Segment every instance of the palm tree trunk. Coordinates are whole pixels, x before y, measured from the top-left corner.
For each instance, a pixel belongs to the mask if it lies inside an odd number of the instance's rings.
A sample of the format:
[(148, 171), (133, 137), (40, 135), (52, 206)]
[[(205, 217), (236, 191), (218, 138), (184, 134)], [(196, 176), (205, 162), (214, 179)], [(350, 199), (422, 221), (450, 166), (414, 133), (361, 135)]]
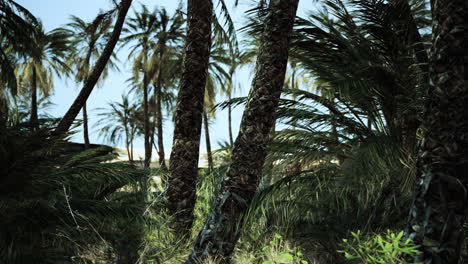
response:
[(272, 127), (275, 122), (278, 103), (284, 83), (288, 57), (288, 47), (298, 3), (298, 0), (280, 0), (269, 2), (269, 13), (266, 17), (260, 46), (256, 64), (255, 76), (240, 126), (240, 132), (235, 142), (230, 165), (223, 186), (222, 192), (215, 204), (203, 229), (198, 236), (186, 264), (192, 264), (204, 260), (209, 256), (221, 258), (224, 263), (228, 263), (240, 235), (240, 230), (235, 228), (236, 222), (248, 208), (256, 192), (266, 154), (266, 149)]
[[(263, 176), (262, 177), (262, 182), (263, 186), (269, 186), (273, 183), (274, 183), (276, 179), (274, 177), (274, 163), (272, 159), (271, 161), (267, 163), (264, 167), (262, 171)], [(270, 134), (270, 141), (274, 138), (276, 129), (276, 122), (274, 122), (271, 129)]]
[(128, 139), (126, 139), (126, 148), (128, 159), (130, 162), (133, 162), (131, 155), (130, 144)]
[[(294, 91), (296, 89), (295, 84), (296, 66), (296, 64), (295, 63), (291, 63), (292, 72), (291, 77), (291, 90)], [(297, 121), (295, 118), (292, 123), (292, 126), (295, 131), (297, 125)], [(293, 100), (296, 100), (296, 95), (293, 95)]]
[(157, 91), (156, 115), (156, 123), (158, 142), (158, 155), (160, 168), (164, 170), (168, 170), (167, 169), (165, 162), (164, 142), (163, 141), (163, 121), (161, 105), (161, 92), (160, 87)]
[(134, 139), (132, 134), (132, 137), (130, 141), (130, 152), (131, 156), (130, 161), (133, 162), (134, 160), (134, 148), (133, 141)]
[(163, 170), (167, 170), (165, 162), (165, 157), (163, 137), (163, 126), (162, 103), (162, 66), (163, 54), (165, 46), (165, 43), (160, 43), (159, 62), (159, 67), (157, 79), (157, 83), (155, 88), (156, 90), (156, 124), (158, 140), (158, 156), (160, 168)]
[(31, 81), (31, 113), (30, 120), (31, 128), (34, 130), (38, 128), (38, 111), (37, 92), (37, 78), (36, 69), (33, 65)]
[(133, 162), (130, 151), (130, 139), (129, 130), (127, 124), (128, 120), (126, 117), (124, 120), (125, 125), (124, 123), (125, 140), (125, 145), (127, 153), (128, 159), (131, 162)]
[(169, 212), (175, 216), (175, 229), (187, 234), (186, 230), (191, 228), (193, 220), (193, 211), (195, 203), (196, 191), (195, 187), (198, 176), (198, 165), (204, 95), (211, 43), (211, 24), (213, 5), (211, 0), (188, 0), (188, 25), (185, 51), (184, 68), (180, 82), (177, 105), (175, 115), (175, 121), (173, 147), (171, 152), (167, 195)]
[[(147, 78), (147, 73), (144, 73), (143, 80), (143, 108), (144, 114), (143, 112), (144, 124), (144, 149), (145, 153), (144, 162), (144, 169), (146, 170), (150, 169), (152, 152), (151, 135), (150, 136), (151, 130), (149, 120), (149, 105), (148, 90), (149, 86)], [(141, 188), (142, 188), (141, 192), (142, 198), (144, 202), (146, 201), (148, 188), (147, 184), (148, 182), (146, 173), (141, 179)], [(147, 63), (143, 63), (144, 66)]]
[(209, 126), (208, 117), (205, 111), (203, 112), (203, 116), (205, 135), (206, 145), (207, 155), (208, 165), (209, 171), (212, 171), (214, 167), (214, 164), (212, 155), (210, 138), (209, 131)]
[[(82, 113), (83, 115), (83, 127), (84, 143), (85, 149), (88, 149), (90, 144), (88, 129), (88, 124), (87, 105), (87, 101), (85, 101), (83, 105)], [(93, 50), (95, 45), (95, 41), (91, 41), (89, 47), (85, 60), (85, 64), (89, 65), (90, 63), (90, 59), (92, 54), (92, 50)], [(86, 72), (86, 76), (89, 76), (89, 71), (89, 67), (84, 67), (88, 72)]]
[(84, 143), (85, 149), (88, 149), (90, 144), (89, 138), (88, 127), (88, 117), (87, 112), (86, 101), (83, 106), (82, 113), (83, 111), (83, 127)]
[(145, 170), (150, 168), (152, 152), (151, 135), (151, 129), (149, 119), (149, 101), (148, 90), (149, 86), (148, 81), (148, 77), (146, 73), (144, 73), (143, 80), (143, 97), (144, 119), (144, 145), (145, 153), (144, 166)]
[(459, 263), (464, 239), (463, 225), (465, 221), (467, 212), (468, 164), (468, 113), (465, 109), (468, 104), (468, 89), (464, 75), (464, 52), (466, 44), (464, 37), (466, 27), (466, 1), (460, 0), (434, 0), (433, 19), (432, 56), (430, 62), (430, 82), (433, 87), (429, 89), (429, 98), (425, 111), (423, 122), (424, 139), (421, 143), (421, 147), (418, 159), (417, 172), (418, 177), (413, 204), (410, 212), (409, 237), (421, 246), (422, 254), (413, 260), (427, 264), (431, 263), (452, 264)]
[[(234, 142), (233, 140), (232, 125), (232, 108), (230, 104), (228, 106), (228, 120), (229, 138), (230, 146), (233, 146)], [(231, 97), (231, 90), (229, 93), (229, 102), (232, 98)]]
[(119, 39), (125, 19), (127, 13), (132, 2), (132, 0), (122, 0), (119, 6), (119, 13), (112, 33), (102, 53), (85, 83), (79, 94), (64, 116), (60, 121), (53, 134), (62, 134), (68, 131), (70, 127), (94, 88), (112, 53)]
[(0, 94), (0, 135), (5, 132), (6, 128), (7, 128), (8, 116), (8, 103), (4, 95)]

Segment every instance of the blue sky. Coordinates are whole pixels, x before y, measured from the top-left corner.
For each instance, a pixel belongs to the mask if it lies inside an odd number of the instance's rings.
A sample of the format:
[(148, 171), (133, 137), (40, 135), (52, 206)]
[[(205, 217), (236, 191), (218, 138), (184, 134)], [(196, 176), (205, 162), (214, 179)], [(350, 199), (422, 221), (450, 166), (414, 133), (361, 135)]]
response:
[[(69, 22), (70, 15), (75, 15), (86, 21), (92, 21), (100, 10), (107, 10), (113, 5), (111, 0), (80, 0), (76, 1), (50, 0), (16, 0), (41, 20), (46, 30), (50, 30), (64, 25)], [(131, 66), (127, 59), (127, 50), (121, 48), (117, 55), (120, 61), (120, 72), (110, 72), (102, 87), (95, 87), (88, 101), (88, 105), (90, 128), (90, 137), (91, 143), (107, 143), (98, 137), (99, 126), (96, 122), (98, 118), (96, 108), (106, 107), (107, 103), (120, 100), (122, 94), (128, 91), (126, 80), (131, 76)], [(54, 78), (54, 93), (51, 98), (55, 106), (48, 112), (57, 117), (63, 116), (77, 95), (81, 86), (76, 84), (73, 79), (71, 77), (64, 79)], [(228, 132), (227, 111), (218, 111), (216, 115), (216, 119), (211, 121), (210, 128), (210, 134), (213, 148), (216, 149), (219, 141), (228, 141)], [(237, 8), (233, 7), (234, 0), (225, 0), (238, 29), (243, 25), (245, 10), (249, 9), (255, 1), (247, 0), (240, 0)], [(236, 75), (238, 89), (233, 96), (246, 96), (250, 87), (253, 67), (246, 67)], [(171, 14), (175, 9), (180, 1), (172, 0), (159, 1), (151, 0), (133, 0), (132, 9), (138, 9), (141, 3), (147, 5), (150, 10), (155, 6), (165, 7)], [(169, 158), (172, 141), (173, 126), (171, 120), (166, 116), (164, 127), (164, 141), (166, 158)], [(233, 126), (234, 138), (237, 134), (242, 114), (242, 106), (233, 110)], [(300, 0), (298, 15), (302, 16), (314, 7), (313, 0)], [(137, 150), (137, 155), (142, 155), (143, 142), (140, 138), (134, 143)], [(77, 142), (82, 142), (82, 133), (78, 132), (72, 139)], [(201, 139), (201, 152), (205, 153), (204, 137)], [(221, 102), (225, 99), (218, 96), (217, 101)], [(132, 15), (132, 10), (127, 17)], [(214, 0), (215, 6), (218, 1)], [(123, 147), (123, 143), (118, 146)]]

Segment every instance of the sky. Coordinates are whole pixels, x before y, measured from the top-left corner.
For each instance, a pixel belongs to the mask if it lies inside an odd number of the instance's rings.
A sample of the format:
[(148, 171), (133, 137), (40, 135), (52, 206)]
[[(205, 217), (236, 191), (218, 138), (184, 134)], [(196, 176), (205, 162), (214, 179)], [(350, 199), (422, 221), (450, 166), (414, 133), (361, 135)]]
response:
[[(113, 6), (112, 1), (108, 0), (18, 0), (16, 1), (41, 20), (46, 31), (63, 26), (70, 22), (70, 16), (75, 15), (87, 22), (92, 21), (101, 10), (108, 10)], [(119, 65), (120, 71), (111, 71), (100, 87), (95, 87), (88, 100), (88, 111), (91, 143), (100, 144), (109, 144), (102, 138), (98, 137), (100, 124), (98, 123), (97, 108), (104, 108), (109, 102), (121, 101), (121, 95), (127, 93), (129, 86), (126, 81), (131, 75), (131, 65), (127, 57), (128, 50), (120, 49), (117, 54), (120, 61)], [(50, 99), (55, 105), (47, 112), (53, 116), (58, 117), (63, 116), (76, 97), (81, 88), (81, 84), (76, 84), (72, 77), (61, 79), (54, 77), (54, 92)], [(228, 141), (228, 124), (227, 111), (216, 111), (216, 119), (210, 121), (210, 132), (212, 149), (218, 148), (218, 142)], [(253, 71), (253, 66), (242, 68), (235, 77), (237, 89), (232, 97), (246, 96), (250, 88)], [(255, 1), (249, 0), (240, 0), (238, 6), (234, 8), (234, 0), (225, 0), (237, 28), (242, 28), (245, 16), (245, 11), (252, 7)], [(177, 8), (179, 1), (173, 0), (135, 0), (127, 17), (132, 16), (134, 9), (138, 10), (141, 4), (146, 4), (151, 11), (156, 6), (166, 8), (170, 14)], [(164, 121), (164, 147), (167, 160), (172, 146), (173, 124), (167, 114)], [(235, 139), (237, 134), (242, 115), (243, 107), (238, 107), (233, 110), (233, 134)], [(300, 0), (298, 15), (303, 16), (315, 7), (312, 0)], [(144, 156), (142, 137), (135, 141), (135, 156), (138, 160)], [(83, 142), (83, 134), (78, 130), (71, 140), (77, 142)], [(200, 153), (206, 153), (204, 138), (202, 134)], [(221, 102), (226, 99), (218, 95), (217, 102)], [(122, 141), (117, 147), (125, 147)], [(153, 159), (157, 159), (157, 155), (153, 151)], [(217, 0), (214, 0), (215, 8)], [(80, 113), (78, 118), (82, 118)]]

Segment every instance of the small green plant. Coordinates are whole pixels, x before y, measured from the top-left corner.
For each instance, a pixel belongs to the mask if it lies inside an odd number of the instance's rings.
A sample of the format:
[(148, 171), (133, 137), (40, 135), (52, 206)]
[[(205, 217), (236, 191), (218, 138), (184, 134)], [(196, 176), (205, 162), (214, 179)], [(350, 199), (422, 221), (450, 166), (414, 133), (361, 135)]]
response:
[(371, 264), (410, 264), (404, 259), (404, 255), (414, 256), (420, 253), (420, 251), (416, 249), (420, 246), (415, 245), (410, 239), (404, 239), (404, 232), (395, 233), (389, 230), (384, 234), (365, 235), (360, 230), (351, 233), (352, 239), (344, 239), (340, 246), (341, 246), (342, 250), (338, 250), (339, 253), (343, 253), (346, 259), (357, 261), (354, 263)]
[(299, 247), (291, 247), (288, 243), (284, 241), (282, 236), (278, 234), (275, 234), (272, 240), (267, 244), (269, 245), (264, 246), (259, 254), (260, 263), (263, 264), (308, 264), (310, 263), (303, 258), (303, 254)]

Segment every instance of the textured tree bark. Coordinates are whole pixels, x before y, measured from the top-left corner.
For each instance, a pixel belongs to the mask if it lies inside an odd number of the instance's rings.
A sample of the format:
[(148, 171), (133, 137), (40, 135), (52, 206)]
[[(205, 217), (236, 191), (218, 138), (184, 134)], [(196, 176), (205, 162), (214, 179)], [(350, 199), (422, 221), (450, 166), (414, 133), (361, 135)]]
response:
[(207, 154), (208, 165), (209, 171), (212, 171), (214, 167), (214, 165), (211, 148), (211, 144), (209, 130), (209, 126), (208, 117), (205, 111), (203, 113), (203, 118), (205, 134), (205, 138)]
[(132, 0), (122, 0), (119, 7), (119, 11), (117, 19), (115, 24), (114, 29), (102, 53), (85, 83), (79, 94), (64, 116), (59, 123), (57, 127), (54, 132), (56, 134), (62, 134), (67, 132), (78, 114), (91, 93), (97, 82), (109, 59), (119, 39), (125, 19), (127, 13), (132, 2)]
[(167, 195), (169, 212), (174, 216), (174, 228), (182, 234), (187, 234), (186, 230), (191, 228), (192, 223), (196, 192), (195, 186), (198, 175), (198, 165), (204, 95), (211, 42), (211, 24), (213, 5), (211, 0), (188, 0), (188, 27), (185, 50), (184, 67), (180, 83), (175, 117), (173, 147), (171, 152)]
[(288, 47), (298, 3), (298, 0), (276, 0), (270, 2), (268, 14), (265, 19), (262, 37), (256, 64), (255, 76), (242, 119), (239, 134), (235, 142), (230, 166), (223, 184), (222, 192), (219, 196), (207, 220), (203, 229), (198, 236), (186, 264), (198, 263), (210, 256), (220, 258), (223, 263), (229, 263), (232, 254), (240, 234), (240, 230), (236, 227), (236, 223), (248, 208), (256, 192), (266, 154), (266, 147), (269, 140), (269, 135), (276, 118), (276, 112), (281, 92), (283, 88), (288, 58)]
[(431, 86), (423, 122), (424, 139), (420, 143), (420, 152), (418, 157), (417, 172), (418, 179), (415, 190), (415, 196), (411, 210), (408, 234), (417, 244), (421, 245), (422, 254), (411, 261), (427, 264), (452, 264), (459, 263), (461, 251), (463, 247), (464, 235), (463, 225), (467, 215), (468, 159), (468, 113), (465, 109), (468, 104), (468, 89), (465, 78), (464, 66), (466, 58), (465, 50), (466, 44), (465, 32), (468, 1), (464, 0), (439, 0), (433, 2), (433, 28), (432, 49), (430, 61), (430, 71)]
[(88, 128), (88, 117), (87, 112), (86, 101), (83, 105), (82, 111), (83, 113), (83, 129), (84, 141), (84, 145), (85, 149), (88, 149), (90, 144)]
[(38, 117), (37, 88), (37, 78), (36, 69), (33, 65), (31, 81), (31, 113), (30, 120), (31, 128), (34, 130), (38, 128)]

